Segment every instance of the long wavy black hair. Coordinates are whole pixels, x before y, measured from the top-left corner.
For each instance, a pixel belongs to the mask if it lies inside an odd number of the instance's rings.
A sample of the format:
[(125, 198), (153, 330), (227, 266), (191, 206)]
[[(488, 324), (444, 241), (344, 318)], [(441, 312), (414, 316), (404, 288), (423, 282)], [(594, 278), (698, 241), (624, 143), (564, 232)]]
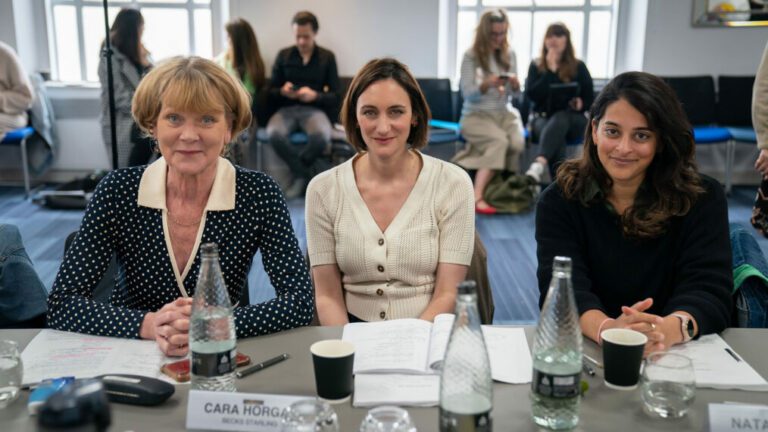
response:
[[(590, 110), (590, 121), (586, 129), (582, 157), (564, 163), (558, 170), (556, 180), (566, 198), (580, 200), (584, 206), (603, 200), (610, 194), (613, 181), (599, 160), (597, 148), (592, 137), (593, 133), (609, 106), (620, 99), (624, 100), (645, 116), (648, 126), (656, 136), (656, 152), (651, 163), (647, 168), (643, 181), (637, 192), (634, 202), (621, 216), (624, 236), (638, 238), (653, 238), (661, 235), (665, 232), (672, 217), (685, 215), (704, 191), (695, 161), (695, 146), (691, 127), (675, 93), (663, 80), (651, 74), (642, 72), (627, 72), (617, 76), (606, 85), (593, 104)], [(602, 193), (590, 198), (588, 191), (592, 182), (596, 182)]]

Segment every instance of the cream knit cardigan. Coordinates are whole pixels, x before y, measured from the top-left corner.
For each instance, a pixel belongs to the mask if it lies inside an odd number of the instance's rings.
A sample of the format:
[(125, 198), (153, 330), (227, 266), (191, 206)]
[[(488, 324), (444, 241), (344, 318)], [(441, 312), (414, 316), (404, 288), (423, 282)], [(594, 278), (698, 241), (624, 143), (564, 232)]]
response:
[(436, 270), (439, 262), (469, 265), (473, 253), (474, 237), (474, 204), (472, 183), (465, 171), (455, 165), (418, 153), (424, 162), (414, 187), (400, 210), (383, 234), (369, 211), (357, 188), (353, 167), (354, 158), (315, 177), (308, 186), (306, 197), (306, 221), (308, 248), (311, 265), (337, 264), (343, 276), (342, 281), (347, 310), (352, 314), (366, 321), (418, 317), (430, 301), (434, 288)]

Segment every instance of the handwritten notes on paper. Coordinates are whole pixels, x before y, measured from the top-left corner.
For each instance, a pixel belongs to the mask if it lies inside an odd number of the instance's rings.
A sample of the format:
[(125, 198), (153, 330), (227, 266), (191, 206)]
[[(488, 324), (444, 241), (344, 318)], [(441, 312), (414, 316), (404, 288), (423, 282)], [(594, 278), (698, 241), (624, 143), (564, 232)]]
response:
[(24, 366), (24, 384), (35, 384), (45, 379), (66, 376), (74, 376), (79, 379), (107, 374), (130, 374), (146, 376), (161, 379), (174, 384), (175, 382), (160, 372), (161, 365), (178, 359), (167, 358), (159, 349), (155, 341), (111, 338), (44, 329), (28, 345), (21, 355)]

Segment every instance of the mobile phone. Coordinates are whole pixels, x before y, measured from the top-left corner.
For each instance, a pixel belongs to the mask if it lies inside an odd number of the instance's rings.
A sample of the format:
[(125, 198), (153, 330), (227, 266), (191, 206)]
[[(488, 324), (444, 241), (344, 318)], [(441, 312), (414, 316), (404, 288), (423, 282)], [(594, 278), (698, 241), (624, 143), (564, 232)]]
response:
[(293, 84), (291, 89), (293, 90), (291, 91), (295, 91), (294, 92), (299, 90), (300, 88), (300, 86), (296, 84)]
[(503, 73), (499, 75), (499, 80), (506, 82), (507, 81), (510, 79), (510, 75), (508, 74)]
[[(163, 365), (160, 371), (178, 382), (186, 382), (190, 380), (190, 359), (186, 358), (181, 360)], [(238, 352), (236, 356), (236, 367), (242, 367), (250, 364), (251, 360), (249, 356)]]

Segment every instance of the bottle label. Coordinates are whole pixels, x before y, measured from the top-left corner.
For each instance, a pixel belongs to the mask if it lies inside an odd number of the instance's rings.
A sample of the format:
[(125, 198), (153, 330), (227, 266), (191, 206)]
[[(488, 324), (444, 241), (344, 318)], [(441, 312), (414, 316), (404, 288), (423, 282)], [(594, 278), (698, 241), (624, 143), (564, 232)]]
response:
[(440, 432), (461, 432), (465, 431), (478, 432), (492, 432), (492, 419), (489, 411), (475, 414), (459, 414), (445, 410), (440, 407)]
[(228, 374), (234, 371), (235, 365), (236, 349), (217, 353), (202, 353), (192, 352), (191, 356), (192, 374), (205, 377), (214, 377)]
[(571, 375), (558, 375), (548, 374), (538, 370), (534, 369), (532, 383), (532, 391), (542, 396), (554, 398), (572, 398), (578, 396), (580, 391), (581, 372)]

